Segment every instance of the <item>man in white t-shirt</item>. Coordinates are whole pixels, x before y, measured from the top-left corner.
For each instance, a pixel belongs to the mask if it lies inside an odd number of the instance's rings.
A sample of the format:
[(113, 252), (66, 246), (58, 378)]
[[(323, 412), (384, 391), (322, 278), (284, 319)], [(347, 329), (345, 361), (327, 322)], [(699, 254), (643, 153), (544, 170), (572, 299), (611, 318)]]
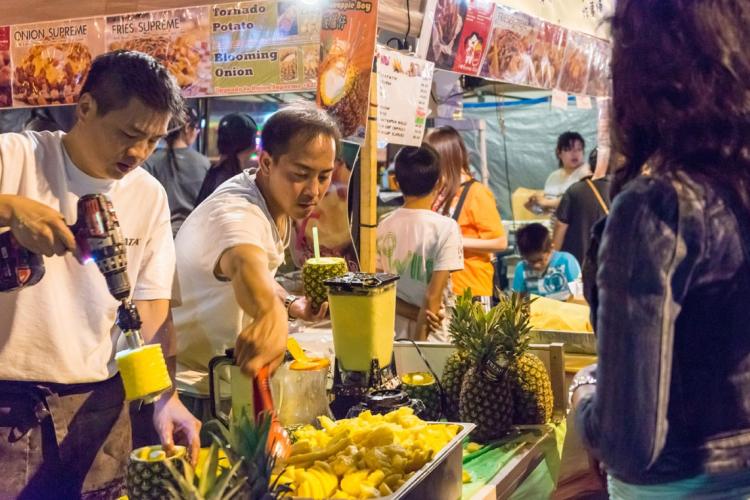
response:
[(311, 105), (299, 104), (278, 110), (264, 124), (261, 140), (262, 146), (257, 174), (244, 172), (228, 180), (194, 210), (185, 221), (176, 237), (177, 268), (183, 304), (173, 310), (178, 341), (178, 388), (184, 403), (201, 419), (210, 419), (208, 397), (208, 365), (211, 357), (223, 355), (226, 349), (235, 347), (236, 364), (250, 377), (267, 365), (274, 369), (281, 363), (285, 352), (289, 317), (316, 320), (325, 317), (327, 305), (315, 313), (306, 298), (290, 296), (273, 278), (283, 260), (291, 229), (291, 219), (305, 219), (325, 195), (330, 183), (340, 134), (334, 121), (324, 112)]
[(590, 167), (585, 161), (585, 141), (579, 133), (569, 131), (559, 135), (555, 152), (559, 162), (559, 168), (549, 174), (546, 180), (543, 192), (532, 195), (526, 203), (526, 208), (533, 211), (551, 213), (556, 210), (564, 193), (571, 185), (592, 174)]
[[(165, 134), (170, 117), (182, 109), (181, 91), (166, 69), (148, 55), (122, 51), (101, 55), (93, 62), (76, 107), (77, 121), (70, 133), (31, 132), (0, 135), (0, 232), (9, 229), (20, 245), (43, 256), (47, 274), (36, 285), (0, 295), (0, 463), (4, 472), (0, 477), (0, 498), (115, 498), (124, 492), (124, 475), (131, 444), (130, 420), (114, 358), (121, 332), (114, 326), (118, 302), (109, 294), (104, 277), (93, 263), (82, 265), (75, 258), (76, 243), (68, 226), (76, 221), (77, 198), (88, 193), (104, 193), (111, 198), (127, 246), (128, 274), (133, 300), (141, 315), (144, 341), (161, 344), (169, 365), (174, 366), (174, 336), (169, 309), (174, 277), (174, 254), (166, 194), (158, 182), (139, 167)], [(172, 393), (163, 396), (153, 407), (153, 424), (166, 448), (172, 447), (176, 437), (192, 447), (193, 457), (197, 456), (199, 424)]]
[(403, 147), (395, 157), (395, 172), (397, 181), (405, 199), (404, 206), (395, 210), (380, 222), (377, 229), (377, 270), (400, 275), (397, 288), (396, 339), (427, 340), (445, 342), (450, 341), (447, 331), (448, 315), (455, 302), (450, 281), (451, 272), (463, 269), (463, 245), (459, 226), (455, 220), (431, 210), (436, 195), (440, 169), (439, 155), (430, 145), (424, 144), (420, 147)]

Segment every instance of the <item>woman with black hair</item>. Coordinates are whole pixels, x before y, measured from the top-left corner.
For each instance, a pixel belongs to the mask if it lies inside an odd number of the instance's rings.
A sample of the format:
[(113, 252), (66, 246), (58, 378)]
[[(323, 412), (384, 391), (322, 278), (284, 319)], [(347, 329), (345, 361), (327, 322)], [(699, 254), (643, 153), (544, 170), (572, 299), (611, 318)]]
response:
[[(608, 474), (610, 498), (748, 498), (750, 494), (750, 239), (750, 61), (746, 49), (750, 44), (750, 2), (745, 0), (618, 0), (613, 20), (613, 94), (615, 146), (625, 157), (625, 165), (618, 171), (613, 188), (614, 201), (601, 239), (595, 289), (599, 366), (576, 375), (571, 390), (579, 431)], [(641, 175), (645, 162), (650, 166), (650, 176)]]
[(166, 147), (155, 151), (143, 165), (146, 170), (159, 180), (166, 190), (171, 217), (172, 232), (174, 237), (184, 221), (197, 204), (196, 197), (210, 165), (208, 158), (198, 152), (191, 147), (200, 132), (200, 121), (197, 113), (193, 108), (185, 107), (185, 121), (171, 123), (169, 132), (165, 139)]
[(243, 113), (233, 113), (223, 116), (218, 126), (217, 147), (221, 156), (219, 161), (211, 167), (206, 176), (200, 189), (196, 204), (200, 203), (213, 193), (222, 183), (247, 169), (251, 166), (251, 153), (255, 151), (256, 145), (257, 124), (249, 114)]

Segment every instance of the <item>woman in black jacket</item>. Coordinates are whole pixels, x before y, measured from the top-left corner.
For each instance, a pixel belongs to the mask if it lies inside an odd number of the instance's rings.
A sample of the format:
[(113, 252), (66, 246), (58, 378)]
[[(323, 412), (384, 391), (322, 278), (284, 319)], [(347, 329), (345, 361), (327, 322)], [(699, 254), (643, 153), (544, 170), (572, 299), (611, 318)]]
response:
[[(745, 498), (750, 496), (750, 234), (750, 57), (750, 1), (741, 0), (618, 0), (613, 21), (613, 100), (615, 143), (627, 161), (617, 174), (613, 188), (614, 202), (602, 236), (596, 280), (598, 367), (575, 377), (572, 389), (579, 431), (608, 473), (611, 498)], [(651, 175), (640, 175), (646, 161)]]

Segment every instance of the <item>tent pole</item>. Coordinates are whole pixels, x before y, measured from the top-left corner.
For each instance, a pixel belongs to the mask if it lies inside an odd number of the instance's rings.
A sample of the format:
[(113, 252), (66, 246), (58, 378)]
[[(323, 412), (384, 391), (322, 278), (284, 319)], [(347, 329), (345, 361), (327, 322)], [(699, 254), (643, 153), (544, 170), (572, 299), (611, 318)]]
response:
[(361, 271), (371, 273), (375, 272), (376, 254), (377, 197), (377, 74), (373, 71), (370, 81), (370, 94), (367, 123), (360, 167), (360, 245), (359, 254)]

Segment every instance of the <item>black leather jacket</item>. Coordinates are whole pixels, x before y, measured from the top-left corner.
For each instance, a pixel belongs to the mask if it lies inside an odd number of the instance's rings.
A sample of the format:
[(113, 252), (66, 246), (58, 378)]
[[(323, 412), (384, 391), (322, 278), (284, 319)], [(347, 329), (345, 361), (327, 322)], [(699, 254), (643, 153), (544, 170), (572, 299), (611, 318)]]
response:
[(632, 484), (662, 483), (706, 473), (732, 472), (750, 467), (750, 253), (750, 215), (717, 187), (706, 186), (683, 174), (665, 177), (638, 179), (616, 198), (605, 227), (598, 256), (596, 322), (598, 353), (596, 396), (581, 401), (576, 422), (585, 440), (616, 478)]

